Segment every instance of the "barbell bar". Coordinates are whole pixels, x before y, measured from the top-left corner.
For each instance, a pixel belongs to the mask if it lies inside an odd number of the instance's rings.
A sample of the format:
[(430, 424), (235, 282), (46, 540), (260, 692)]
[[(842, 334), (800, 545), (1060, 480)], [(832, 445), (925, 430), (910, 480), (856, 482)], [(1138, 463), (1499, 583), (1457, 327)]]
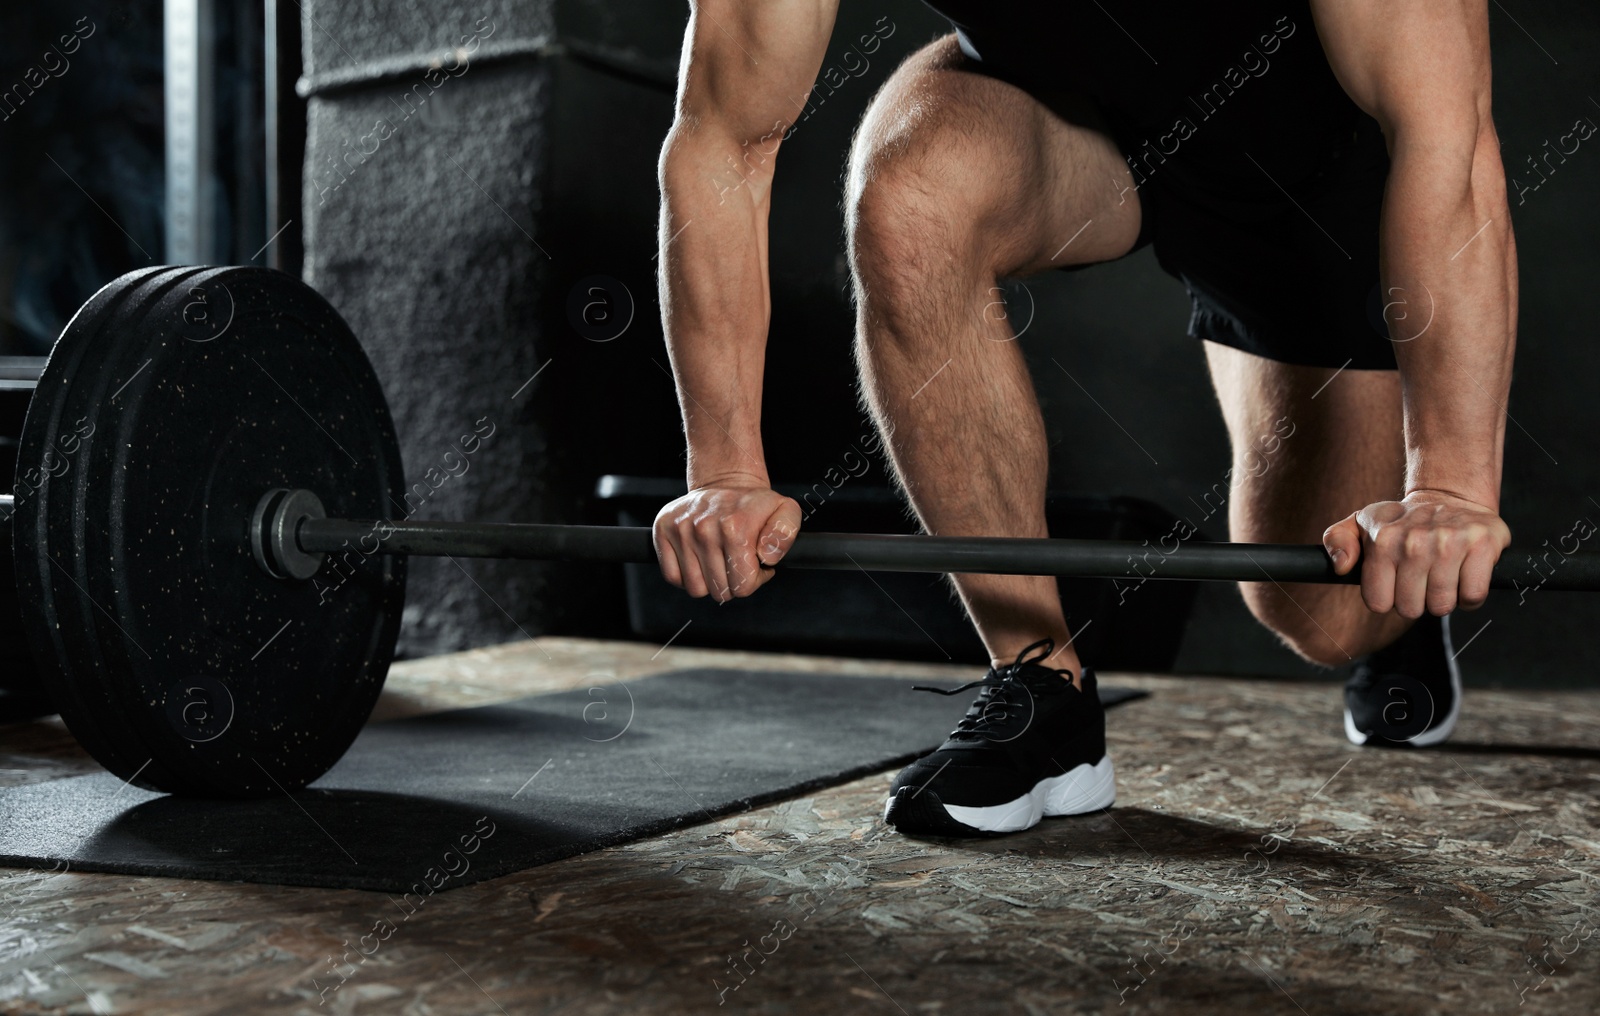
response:
[[(1101, 540), (868, 534), (800, 533), (779, 567), (834, 570), (1041, 575), (1089, 578), (1352, 584), (1360, 582), (1359, 569), (1341, 577), (1320, 545), (1216, 543), (1177, 540), (1170, 551), (1161, 543)], [(628, 563), (650, 563), (656, 560), (651, 528), (633, 527), (400, 520), (346, 520), (326, 517), (312, 491), (271, 492), (257, 506), (261, 521), (252, 526), (253, 539), (272, 542), (257, 553), (258, 561), (304, 554), (320, 565), (323, 554), (355, 553)], [(1600, 554), (1583, 553), (1565, 556), (1541, 584), (1545, 589), (1600, 590)], [(1533, 585), (1527, 566), (1503, 559), (1494, 570), (1490, 586), (1503, 589)], [(285, 516), (312, 506), (311, 512), (286, 521)]]

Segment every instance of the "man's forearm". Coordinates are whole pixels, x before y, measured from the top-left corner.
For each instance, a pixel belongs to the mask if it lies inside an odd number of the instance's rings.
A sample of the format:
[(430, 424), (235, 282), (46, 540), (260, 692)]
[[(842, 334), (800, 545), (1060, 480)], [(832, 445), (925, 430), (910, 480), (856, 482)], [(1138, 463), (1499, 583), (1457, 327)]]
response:
[(1383, 222), (1384, 304), (1402, 378), (1407, 456), (1406, 493), (1424, 489), (1449, 492), (1498, 511), (1507, 405), (1514, 349), (1517, 288), (1515, 249), (1498, 146), (1492, 127), (1480, 133), (1474, 146), (1452, 145), (1443, 137), (1396, 138)]
[(665, 334), (678, 390), (688, 449), (688, 480), (691, 488), (743, 479), (768, 483), (760, 431), (765, 346), (770, 317), (767, 254), (768, 198), (775, 141), (759, 146), (743, 144), (713, 127), (688, 128), (680, 124), (670, 134), (661, 160), (662, 212), (660, 232), (660, 286)]

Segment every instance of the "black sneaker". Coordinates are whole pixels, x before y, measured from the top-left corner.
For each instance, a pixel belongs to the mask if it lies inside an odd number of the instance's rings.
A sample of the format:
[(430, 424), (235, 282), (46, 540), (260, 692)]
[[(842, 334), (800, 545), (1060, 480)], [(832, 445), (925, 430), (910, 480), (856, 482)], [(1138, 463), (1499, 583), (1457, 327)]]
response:
[(1105, 746), (1105, 715), (1092, 671), (1083, 671), (1081, 691), (1070, 682), (1070, 672), (1041, 665), (1053, 653), (1053, 641), (1046, 639), (1025, 648), (1013, 663), (988, 672), (984, 678), (955, 689), (917, 688), (949, 695), (982, 686), (982, 691), (942, 747), (905, 768), (894, 780), (885, 809), (885, 821), (903, 833), (960, 836), (1010, 833), (1033, 827), (1042, 817), (1078, 814), (1108, 808), (1115, 800), (1114, 771)]
[(1345, 688), (1345, 728), (1348, 739), (1356, 745), (1429, 747), (1444, 742), (1452, 733), (1459, 715), (1462, 695), (1460, 672), (1455, 662), (1447, 619), (1426, 615), (1394, 643), (1358, 662)]

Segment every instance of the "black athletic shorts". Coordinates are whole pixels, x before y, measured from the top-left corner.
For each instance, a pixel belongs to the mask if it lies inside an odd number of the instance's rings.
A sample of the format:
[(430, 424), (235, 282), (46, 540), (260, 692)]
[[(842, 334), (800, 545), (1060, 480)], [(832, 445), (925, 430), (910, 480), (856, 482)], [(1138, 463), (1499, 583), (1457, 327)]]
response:
[[(1021, 87), (1067, 120), (1102, 130), (1115, 140), (1125, 157), (1144, 217), (1137, 248), (1150, 243), (1163, 269), (1186, 285), (1193, 303), (1189, 334), (1287, 363), (1358, 369), (1395, 369), (1395, 359), (1379, 309), (1379, 217), (1389, 163), (1382, 131), (1343, 91), (1327, 62), (1306, 1), (1214, 0), (926, 0), (953, 23), (973, 68)], [(1126, 183), (1108, 179), (1105, 185), (1121, 199)]]

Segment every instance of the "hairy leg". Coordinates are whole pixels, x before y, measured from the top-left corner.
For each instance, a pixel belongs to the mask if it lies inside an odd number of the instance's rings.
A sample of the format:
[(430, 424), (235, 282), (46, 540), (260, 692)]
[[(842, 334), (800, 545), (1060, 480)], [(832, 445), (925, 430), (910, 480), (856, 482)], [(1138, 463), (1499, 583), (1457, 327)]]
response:
[[(1208, 341), (1206, 349), (1210, 371), (1234, 448), (1229, 512), (1230, 538), (1237, 542), (1320, 543), (1326, 527), (1373, 502), (1401, 497), (1405, 462), (1398, 372), (1344, 370), (1283, 364)], [(1244, 583), (1240, 589), (1253, 614), (1304, 658), (1326, 666), (1341, 665), (1392, 642), (1413, 623), (1394, 614), (1373, 614), (1363, 603), (1358, 586)]]
[[(999, 279), (1058, 266), (1108, 260), (1128, 252), (1139, 234), (1140, 210), (1128, 171), (1115, 145), (1100, 132), (1067, 122), (1015, 87), (971, 72), (951, 36), (912, 55), (884, 86), (861, 123), (850, 160), (847, 221), (858, 309), (857, 356), (868, 406), (885, 435), (897, 475), (926, 531), (938, 535), (1046, 536), (1047, 443), (1036, 394), (1000, 297)], [(1053, 577), (960, 575), (953, 581), (995, 664), (1009, 663), (1028, 643), (1050, 636), (1059, 648), (1049, 665), (1079, 671)]]

